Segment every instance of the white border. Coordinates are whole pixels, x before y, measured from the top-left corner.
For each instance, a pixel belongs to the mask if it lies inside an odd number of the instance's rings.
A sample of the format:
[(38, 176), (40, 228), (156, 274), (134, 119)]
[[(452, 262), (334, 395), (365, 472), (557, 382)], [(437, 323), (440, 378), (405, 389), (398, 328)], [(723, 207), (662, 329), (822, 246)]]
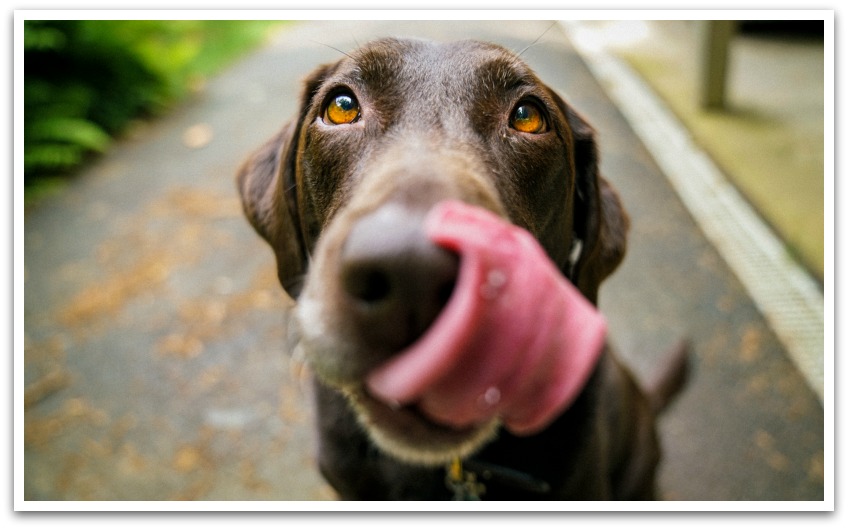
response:
[[(23, 446), (18, 441), (23, 431), (23, 413), (14, 413), (15, 465), (13, 507), (17, 510), (44, 511), (265, 511), (365, 511), (384, 510), (437, 512), (474, 510), (501, 511), (596, 511), (600, 509), (616, 512), (639, 511), (706, 511), (751, 512), (781, 510), (815, 511), (834, 509), (833, 487), (835, 466), (826, 466), (826, 502), (665, 502), (648, 504), (608, 503), (531, 504), (499, 503), (474, 504), (470, 503), (425, 504), (417, 503), (253, 502), (27, 502), (23, 500)], [(231, 19), (351, 20), (394, 19), (466, 20), (535, 19), (565, 20), (574, 19), (659, 19), (762, 18), (763, 11), (735, 11), (731, 13), (717, 10), (738, 7), (738, 2), (710, 2), (711, 10), (675, 11), (632, 10), (624, 11), (583, 10), (575, 11), (550, 10), (551, 4), (561, 8), (561, 2), (539, 2), (522, 6), (526, 10), (474, 11), (468, 10), (447, 12), (423, 10), (397, 11), (337, 11), (279, 11), (275, 10), (237, 11), (222, 10), (208, 11), (181, 10), (154, 12), (147, 10), (110, 11), (45, 11), (19, 10), (14, 13), (15, 44), (14, 65), (15, 109), (21, 108), (22, 53), (20, 44), (22, 21), (27, 18), (174, 19), (212, 18)], [(13, 394), (15, 411), (22, 409), (23, 379), (23, 302), (22, 289), (23, 267), (23, 213), (21, 185), (22, 165), (22, 141), (20, 112), (16, 112), (14, 122), (14, 174), (14, 227), (3, 233), (13, 233), (14, 298), (13, 303), (15, 389)], [(826, 266), (825, 316), (828, 322), (832, 321), (835, 293), (830, 289), (834, 276), (833, 227), (834, 215), (832, 205), (826, 200), (825, 256)], [(826, 414), (826, 463), (833, 463), (833, 416)], [(797, 526), (798, 517), (768, 518), (769, 525)], [(702, 517), (698, 519), (687, 518), (686, 523), (695, 526), (728, 522)], [(170, 9), (174, 3), (152, 0), (144, 4), (146, 9)], [(767, 3), (768, 8), (797, 8), (789, 2), (775, 1)], [(595, 0), (593, 8), (619, 8), (621, 4)], [(456, 2), (428, 2), (428, 8), (456, 7)], [(120, 524), (150, 524), (144, 517), (132, 519), (122, 518)], [(833, 174), (833, 149), (828, 147), (826, 158), (828, 173)], [(832, 350), (835, 343), (831, 325), (827, 333), (825, 347)], [(56, 526), (56, 518), (40, 518), (40, 523), (29, 518), (29, 525), (42, 523)], [(88, 6), (99, 9), (115, 7), (113, 3), (90, 2)], [(680, 7), (677, 2), (657, 2), (654, 7), (665, 8)], [(783, 17), (800, 18), (806, 11), (788, 11)], [(338, 7), (335, 2), (326, 7), (321, 1), (312, 1), (311, 8)], [(831, 403), (835, 392), (829, 387), (825, 395), (826, 403)], [(55, 8), (56, 0), (45, 6), (30, 4), (31, 8)], [(276, 8), (280, 3), (255, 1), (254, 5), (266, 4)], [(825, 366), (826, 372), (833, 372), (832, 356)], [(826, 124), (832, 132), (834, 123), (829, 112)], [(275, 526), (292, 520), (269, 519)], [(827, 183), (828, 197), (832, 197), (833, 185), (832, 181)], [(487, 2), (486, 7), (501, 7), (499, 1)], [(681, 520), (674, 518), (663, 521), (678, 526)], [(527, 11), (540, 4), (547, 4), (541, 11)], [(661, 519), (651, 519), (651, 525), (661, 525)], [(828, 517), (824, 523), (833, 523), (837, 517)], [(9, 520), (15, 523), (22, 522), (19, 516)], [(552, 519), (536, 518), (534, 524)], [(387, 518), (388, 523), (396, 524), (396, 518)], [(825, 138), (830, 146), (833, 139), (831, 135)], [(559, 524), (564, 521), (555, 517), (552, 522)], [(372, 527), (376, 520), (368, 519), (367, 524)], [(569, 518), (569, 523), (585, 520)], [(433, 523), (425, 517), (421, 523)], [(833, 81), (832, 72), (826, 80)], [(415, 522), (405, 518), (404, 523)]]

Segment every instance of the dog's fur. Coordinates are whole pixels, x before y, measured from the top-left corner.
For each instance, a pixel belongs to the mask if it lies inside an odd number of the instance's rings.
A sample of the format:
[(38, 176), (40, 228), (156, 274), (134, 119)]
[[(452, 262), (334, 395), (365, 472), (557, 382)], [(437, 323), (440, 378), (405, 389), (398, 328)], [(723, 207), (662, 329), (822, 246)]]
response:
[[(454, 429), (428, 420), (412, 406), (397, 409), (370, 398), (361, 383), (365, 373), (419, 337), (442, 308), (419, 291), (398, 293), (392, 313), (373, 310), (351, 296), (346, 272), (351, 252), (389, 261), (408, 284), (447, 291), (457, 263), (446, 252), (427, 243), (419, 227), (426, 211), (443, 199), (457, 199), (490, 210), (532, 233), (564, 274), (595, 304), (600, 283), (618, 266), (625, 252), (628, 218), (614, 189), (598, 172), (597, 150), (593, 128), (511, 52), (494, 45), (471, 41), (441, 44), (415, 40), (382, 39), (361, 48), (335, 63), (319, 67), (307, 78), (298, 115), (246, 161), (237, 175), (247, 219), (275, 251), (280, 282), (297, 303), (293, 318), (297, 347), (314, 372), (320, 440), (319, 463), (325, 477), (344, 499), (449, 499), (442, 462), (462, 456), (486, 486), (485, 499), (652, 499), (659, 452), (653, 418), (681, 380), (684, 354), (679, 350), (652, 390), (644, 392), (608, 349), (576, 402), (541, 433), (521, 438), (499, 430), (496, 424)], [(335, 125), (326, 119), (327, 104), (341, 92), (356, 98), (361, 112), (355, 122)], [(547, 127), (539, 133), (520, 132), (510, 125), (516, 106), (528, 103), (540, 109)], [(434, 273), (448, 276), (443, 285), (428, 285)], [(396, 308), (409, 317), (399, 326), (392, 319)]]

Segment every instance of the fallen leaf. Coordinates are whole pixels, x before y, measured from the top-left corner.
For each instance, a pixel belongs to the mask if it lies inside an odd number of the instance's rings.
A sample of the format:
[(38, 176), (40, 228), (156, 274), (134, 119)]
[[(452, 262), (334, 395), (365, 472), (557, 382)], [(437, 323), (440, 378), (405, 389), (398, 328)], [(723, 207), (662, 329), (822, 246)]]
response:
[(184, 131), (182, 138), (184, 146), (193, 149), (197, 149), (205, 147), (212, 141), (214, 135), (213, 128), (208, 124), (204, 123), (200, 123), (190, 127)]

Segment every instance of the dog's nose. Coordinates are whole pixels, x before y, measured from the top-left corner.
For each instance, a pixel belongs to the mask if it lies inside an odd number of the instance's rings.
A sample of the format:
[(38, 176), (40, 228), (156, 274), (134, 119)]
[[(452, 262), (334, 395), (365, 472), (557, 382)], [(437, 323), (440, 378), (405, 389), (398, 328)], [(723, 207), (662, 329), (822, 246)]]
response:
[(459, 264), (457, 255), (441, 248), (429, 241), (423, 231), (424, 213), (399, 205), (386, 205), (357, 221), (344, 244), (341, 257), (341, 285), (350, 307), (349, 312), (357, 336), (365, 346), (374, 352), (389, 354), (397, 352), (412, 343), (423, 334), (440, 313), (450, 297), (457, 277)]

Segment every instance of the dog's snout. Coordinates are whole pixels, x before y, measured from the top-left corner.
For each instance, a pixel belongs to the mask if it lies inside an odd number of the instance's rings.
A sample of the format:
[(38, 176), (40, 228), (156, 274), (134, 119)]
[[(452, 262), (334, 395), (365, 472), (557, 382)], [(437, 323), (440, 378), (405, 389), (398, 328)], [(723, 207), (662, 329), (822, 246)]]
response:
[(358, 220), (352, 228), (343, 247), (341, 258), (340, 279), (343, 292), (350, 306), (350, 314), (356, 335), (368, 349), (388, 354), (396, 352), (413, 342), (423, 334), (440, 313), (450, 297), (458, 272), (458, 256), (435, 245), (426, 238), (422, 226), (424, 214), (399, 206), (385, 206)]

